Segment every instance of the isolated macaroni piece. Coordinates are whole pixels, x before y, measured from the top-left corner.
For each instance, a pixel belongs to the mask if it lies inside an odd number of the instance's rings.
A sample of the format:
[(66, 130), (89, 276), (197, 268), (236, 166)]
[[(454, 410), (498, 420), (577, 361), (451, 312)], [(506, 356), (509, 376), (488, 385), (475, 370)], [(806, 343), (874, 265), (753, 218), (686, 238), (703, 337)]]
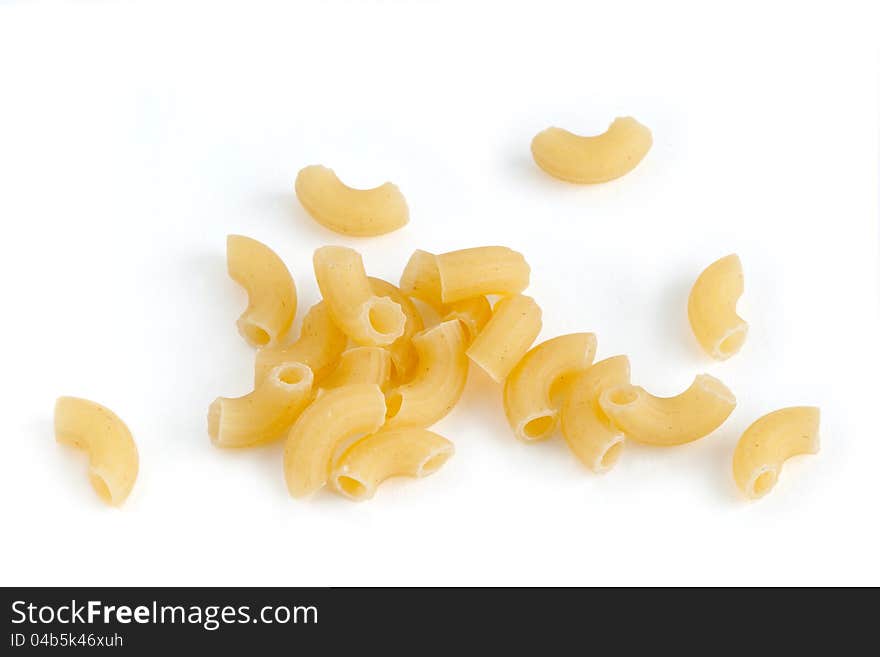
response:
[(397, 430), (384, 429), (353, 444), (342, 456), (335, 466), (331, 479), (337, 491), (351, 499), (359, 501), (371, 498), (379, 484), (389, 478), (397, 476), (424, 477), (437, 471), (454, 453), (454, 444), (437, 434), (422, 428), (411, 427)]
[(208, 415), (208, 432), (213, 444), (222, 447), (248, 447), (267, 443), (281, 438), (291, 426), (296, 418), (312, 398), (313, 374), (309, 367), (301, 363), (287, 363), (273, 368), (250, 394), (236, 398), (218, 398), (210, 405)]
[(354, 384), (326, 391), (305, 409), (293, 425), (287, 439), (284, 456), (284, 469), (287, 486), (291, 496), (298, 498), (309, 496), (324, 486), (327, 481), (335, 454), (342, 452), (359, 437), (376, 432), (385, 420), (385, 396), (376, 384)]
[(744, 433), (736, 446), (733, 459), (733, 474), (737, 485), (748, 498), (757, 499), (768, 493), (776, 483), (784, 462), (793, 456), (818, 453), (819, 449), (819, 430), (820, 410), (814, 407), (789, 407), (769, 413), (755, 421)]
[(655, 397), (640, 387), (626, 384), (609, 388), (600, 395), (600, 406), (614, 424), (630, 439), (637, 442), (661, 446), (670, 446), (684, 444), (706, 436), (719, 427), (728, 417), (736, 405), (735, 397), (727, 387), (716, 378), (704, 374), (697, 376), (689, 388), (679, 395), (668, 398)]
[(406, 265), (400, 279), (400, 289), (403, 293), (421, 300), (438, 309), (442, 304), (441, 295), (441, 287), (436, 255), (422, 250), (415, 250)]
[(529, 349), (540, 332), (542, 324), (542, 310), (530, 296), (514, 295), (500, 300), (495, 305), (492, 316), (481, 332), (467, 350), (467, 356), (484, 370), (497, 382), (503, 381), (514, 367)]
[(85, 450), (89, 456), (89, 479), (94, 489), (103, 500), (112, 505), (119, 505), (126, 499), (133, 487), (138, 473), (139, 463), (138, 452), (130, 431), (120, 418), (108, 409), (92, 401), (70, 397), (60, 397), (56, 402), (54, 414), (55, 434), (57, 442)]
[(255, 385), (259, 384), (271, 369), (281, 364), (298, 362), (307, 365), (313, 372), (315, 384), (321, 382), (334, 367), (347, 344), (347, 337), (336, 325), (333, 321), (326, 302), (319, 302), (310, 309), (304, 318), (299, 339), (289, 345), (263, 348), (257, 351), (255, 367)]
[(387, 347), (390, 353), (394, 369), (394, 377), (396, 381), (405, 381), (411, 378), (417, 365), (418, 357), (412, 342), (412, 337), (424, 328), (422, 319), (411, 299), (402, 293), (396, 286), (381, 279), (369, 277), (370, 284), (373, 292), (376, 296), (387, 297), (398, 304), (406, 318), (403, 334)]
[(344, 352), (334, 372), (330, 374), (322, 384), (323, 389), (337, 388), (345, 385), (374, 383), (384, 390), (389, 384), (392, 366), (391, 354), (383, 347), (355, 347)]
[(532, 139), (531, 150), (535, 161), (539, 167), (554, 177), (570, 182), (584, 184), (601, 183), (621, 177), (637, 166), (651, 148), (652, 138), (651, 131), (631, 117), (615, 118), (606, 132), (597, 136), (579, 136), (561, 128), (551, 127), (541, 132)]
[(526, 441), (535, 441), (548, 438), (557, 427), (560, 401), (552, 399), (551, 390), (587, 369), (592, 364), (596, 348), (596, 336), (591, 333), (574, 333), (550, 339), (532, 348), (513, 369), (505, 381), (503, 400), (507, 418), (517, 438)]
[(248, 343), (256, 347), (275, 346), (287, 335), (295, 315), (297, 304), (297, 296), (294, 282), (285, 264), (269, 247), (253, 239), (238, 235), (228, 235), (227, 240), (227, 266), (229, 275), (247, 291), (249, 300), (247, 308), (237, 321), (238, 330)]
[(337, 326), (355, 342), (363, 346), (384, 346), (392, 343), (405, 332), (406, 317), (399, 304), (385, 296), (376, 296), (373, 292), (360, 255), (352, 249), (338, 246), (324, 246), (314, 252), (314, 269), (318, 285), (332, 317)]
[(307, 166), (299, 172), (295, 184), (296, 194), (302, 205), (317, 222), (333, 231), (350, 236), (373, 236), (387, 233), (403, 227), (409, 221), (409, 212), (405, 198), (397, 187), (389, 182), (372, 189), (354, 189), (343, 184), (331, 169), (319, 165)]
[(440, 284), (440, 299), (442, 303), (451, 303), (477, 296), (490, 294), (505, 295), (518, 294), (529, 285), (530, 269), (522, 254), (506, 247), (498, 246), (486, 246), (459, 250), (437, 255), (436, 261)]
[(464, 330), (459, 321), (447, 321), (413, 336), (413, 342), (419, 354), (418, 368), (413, 380), (392, 390), (387, 396), (387, 428), (396, 428), (406, 426), (430, 426), (450, 412), (460, 398), (466, 382), (468, 370), (468, 361), (465, 355), (466, 344)]
[(561, 411), (561, 431), (571, 450), (582, 463), (596, 473), (606, 472), (618, 461), (624, 441), (624, 435), (610, 420), (598, 403), (601, 395), (607, 388), (630, 384), (630, 365), (627, 356), (615, 356), (596, 363), (577, 376), (570, 387)]
[(688, 303), (688, 314), (693, 333), (704, 350), (717, 360), (724, 360), (738, 352), (746, 339), (748, 324), (736, 314), (736, 304), (743, 292), (744, 282), (741, 262), (737, 255), (731, 254), (718, 260), (707, 267), (696, 280), (690, 293)]

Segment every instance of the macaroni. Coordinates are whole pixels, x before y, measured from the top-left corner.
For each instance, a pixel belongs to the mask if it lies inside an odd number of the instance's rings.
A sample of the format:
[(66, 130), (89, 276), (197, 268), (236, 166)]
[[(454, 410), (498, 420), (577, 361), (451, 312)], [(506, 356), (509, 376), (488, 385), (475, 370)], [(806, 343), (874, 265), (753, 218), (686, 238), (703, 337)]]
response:
[(551, 399), (551, 390), (564, 384), (564, 379), (570, 381), (577, 374), (587, 369), (592, 363), (596, 348), (596, 336), (590, 333), (574, 333), (550, 339), (532, 348), (517, 364), (506, 379), (503, 398), (507, 418), (517, 438), (526, 441), (535, 441), (549, 438), (558, 424), (559, 405)]
[(388, 350), (380, 347), (356, 347), (343, 352), (337, 367), (322, 384), (322, 388), (327, 389), (340, 387), (344, 385), (374, 383), (384, 390), (389, 383), (392, 366), (391, 356)]
[(334, 322), (347, 335), (358, 344), (364, 346), (383, 346), (391, 344), (405, 332), (406, 317), (399, 304), (385, 296), (376, 296), (366, 275), (361, 257), (355, 250), (339, 246), (324, 246), (314, 252), (314, 268), (317, 282)]
[(334, 367), (347, 343), (347, 337), (333, 322), (326, 302), (319, 302), (310, 309), (304, 318), (299, 339), (289, 345), (276, 347), (264, 348), (257, 351), (255, 367), (255, 385), (259, 384), (269, 371), (276, 366), (287, 363), (298, 362), (305, 364), (312, 370), (315, 384), (320, 382)]
[(492, 316), (486, 325), (467, 350), (467, 356), (484, 370), (497, 382), (503, 381), (509, 373), (529, 349), (541, 330), (542, 322), (540, 308), (530, 296), (514, 295), (502, 299), (496, 303)]
[(418, 357), (412, 342), (412, 337), (424, 328), (422, 319), (412, 301), (395, 286), (381, 279), (370, 277), (369, 281), (373, 292), (376, 296), (387, 297), (398, 304), (406, 318), (403, 332), (401, 336), (388, 346), (393, 364), (395, 380), (400, 381), (409, 380), (417, 365)]
[(506, 247), (496, 246), (487, 246), (459, 250), (437, 255), (436, 263), (440, 284), (440, 300), (444, 303), (450, 303), (481, 295), (495, 294), (502, 295), (519, 294), (529, 285), (530, 269), (522, 254)]
[(445, 312), (444, 320), (458, 319), (467, 332), (468, 342), (472, 342), (483, 329), (488, 322), (492, 315), (492, 308), (486, 296), (478, 296), (449, 304), (444, 307)]
[(704, 374), (698, 376), (687, 390), (675, 397), (661, 398), (650, 395), (643, 388), (626, 384), (610, 387), (601, 394), (599, 400), (602, 409), (616, 426), (629, 438), (637, 442), (661, 446), (679, 445), (704, 437), (719, 427), (728, 417), (736, 405), (735, 397), (723, 383), (711, 376)]
[(651, 148), (652, 138), (650, 130), (629, 116), (615, 119), (606, 132), (598, 136), (584, 137), (556, 127), (548, 128), (534, 137), (531, 144), (533, 158), (539, 167), (554, 177), (573, 183), (589, 184), (605, 182), (621, 177), (637, 166)]
[(227, 240), (227, 265), (229, 276), (247, 290), (249, 300), (248, 307), (236, 322), (240, 333), (249, 344), (257, 347), (276, 346), (287, 334), (296, 312), (297, 296), (294, 282), (285, 264), (269, 247), (253, 239), (238, 235), (228, 235)]
[(397, 187), (389, 182), (372, 189), (354, 189), (343, 184), (331, 169), (319, 165), (307, 166), (299, 172), (295, 184), (296, 194), (302, 205), (317, 222), (333, 231), (352, 236), (374, 236), (387, 233), (403, 227), (409, 221), (409, 212), (405, 198)]
[(112, 505), (119, 505), (126, 499), (133, 487), (138, 473), (139, 463), (138, 452), (130, 431), (120, 418), (108, 409), (94, 402), (83, 399), (70, 397), (60, 397), (56, 402), (54, 414), (55, 436), (57, 442), (85, 450), (89, 456), (89, 479), (94, 489), (102, 500)]
[(324, 486), (328, 478), (334, 455), (348, 446), (357, 438), (377, 431), (385, 419), (385, 399), (379, 387), (374, 384), (353, 384), (330, 390), (321, 395), (304, 410), (290, 430), (284, 451), (284, 469), (287, 486), (291, 496), (298, 498), (309, 496)]
[(696, 280), (690, 293), (688, 303), (688, 314), (693, 333), (702, 347), (715, 359), (722, 360), (729, 358), (740, 350), (746, 338), (748, 324), (736, 314), (736, 302), (742, 294), (744, 286), (741, 262), (737, 255), (731, 254), (718, 260), (707, 267)]
[(304, 364), (292, 362), (274, 367), (250, 394), (236, 398), (218, 398), (210, 405), (208, 413), (208, 432), (213, 444), (222, 447), (246, 447), (264, 444), (281, 438), (312, 398), (313, 374), (310, 368)]
[(451, 442), (433, 432), (420, 428), (407, 428), (396, 430), (384, 429), (353, 444), (343, 455), (334, 467), (331, 479), (337, 491), (351, 499), (361, 501), (373, 497), (377, 486), (386, 479), (396, 476), (424, 477), (437, 471), (454, 453), (454, 447)]
[(459, 321), (447, 321), (417, 334), (412, 340), (419, 355), (418, 368), (413, 380), (392, 390), (387, 396), (387, 428), (396, 428), (404, 426), (430, 426), (450, 412), (460, 398), (466, 382), (468, 370), (468, 361), (465, 355), (465, 339), (464, 330)]
[(437, 255), (421, 250), (415, 250), (406, 265), (400, 279), (400, 289), (403, 293), (421, 300), (437, 308), (442, 305), (440, 276), (437, 265)]
[(817, 453), (819, 449), (819, 430), (820, 410), (814, 407), (789, 407), (767, 414), (756, 421), (744, 432), (735, 449), (733, 460), (733, 474), (737, 485), (748, 498), (757, 499), (768, 493), (775, 485), (784, 462), (792, 456)]
[(598, 474), (608, 470), (618, 461), (625, 437), (612, 423), (599, 404), (600, 395), (608, 388), (630, 384), (630, 365), (627, 356), (614, 356), (594, 364), (576, 378), (570, 387), (561, 411), (561, 431), (571, 450), (582, 463)]

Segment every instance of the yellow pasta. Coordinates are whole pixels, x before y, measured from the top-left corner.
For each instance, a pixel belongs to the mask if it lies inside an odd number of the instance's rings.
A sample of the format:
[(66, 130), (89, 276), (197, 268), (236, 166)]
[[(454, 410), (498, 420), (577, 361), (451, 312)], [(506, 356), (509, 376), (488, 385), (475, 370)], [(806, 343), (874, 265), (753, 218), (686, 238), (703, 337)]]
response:
[(295, 183), (296, 194), (302, 205), (317, 222), (333, 231), (350, 236), (373, 236), (387, 233), (403, 227), (409, 221), (409, 212), (405, 198), (397, 187), (389, 182), (372, 189), (354, 189), (343, 184), (331, 169), (317, 164), (303, 168), (299, 173)]
[(436, 255), (422, 250), (415, 250), (406, 265), (400, 279), (400, 289), (403, 293), (421, 300), (437, 308), (442, 305), (441, 294), (441, 287)]
[(443, 315), (444, 321), (454, 319), (459, 320), (466, 331), (469, 343), (473, 341), (489, 321), (492, 315), (492, 308), (486, 296), (477, 296), (443, 306)]
[(570, 387), (561, 411), (561, 431), (571, 450), (581, 462), (593, 471), (599, 473), (609, 470), (618, 461), (624, 442), (624, 435), (610, 420), (599, 404), (600, 395), (609, 388), (630, 384), (630, 365), (627, 356), (614, 356), (594, 364), (576, 378)]
[(688, 307), (688, 314), (693, 333), (704, 350), (714, 358), (720, 360), (727, 359), (739, 351), (745, 341), (748, 327), (747, 323), (736, 314), (737, 301), (743, 293), (744, 283), (741, 262), (737, 255), (731, 254), (714, 262), (702, 272), (694, 284), (689, 296)]
[(227, 266), (229, 275), (246, 290), (249, 298), (248, 306), (237, 322), (238, 330), (248, 343), (256, 347), (275, 346), (286, 336), (296, 313), (297, 299), (295, 284), (285, 264), (270, 248), (254, 239), (238, 235), (228, 235), (227, 240)]
[(138, 451), (130, 431), (121, 419), (108, 409), (92, 401), (70, 397), (60, 397), (56, 402), (54, 415), (55, 435), (57, 442), (85, 450), (89, 456), (89, 479), (94, 489), (102, 500), (112, 505), (120, 505), (127, 497), (133, 488), (138, 472), (139, 464)]
[(213, 444), (222, 447), (246, 447), (264, 444), (281, 438), (312, 398), (313, 374), (309, 367), (301, 363), (287, 363), (276, 367), (267, 374), (251, 393), (237, 398), (218, 398), (210, 405), (208, 415), (208, 432)]
[(503, 400), (507, 418), (517, 438), (526, 441), (535, 441), (548, 438), (557, 427), (560, 402), (551, 398), (551, 389), (587, 369), (592, 364), (596, 348), (596, 336), (590, 333), (574, 333), (550, 339), (532, 348), (513, 369), (505, 381)]
[(418, 357), (412, 342), (412, 337), (424, 328), (422, 319), (412, 301), (395, 286), (379, 278), (369, 277), (370, 284), (373, 292), (376, 296), (389, 298), (399, 305), (406, 318), (403, 334), (388, 346), (394, 369), (394, 379), (399, 382), (408, 380), (413, 374), (417, 364)]
[(440, 300), (444, 303), (451, 303), (477, 296), (490, 294), (505, 295), (518, 294), (529, 285), (530, 269), (522, 254), (506, 247), (498, 246), (485, 246), (454, 251), (435, 256), (440, 285)]
[(737, 485), (748, 498), (757, 499), (768, 493), (776, 484), (784, 462), (793, 456), (818, 453), (819, 449), (819, 430), (820, 410), (814, 407), (789, 407), (768, 414), (755, 421), (744, 433), (736, 446), (733, 458), (733, 474)]
[(320, 383), (336, 364), (347, 343), (347, 336), (334, 324), (327, 305), (324, 301), (312, 306), (304, 318), (299, 339), (288, 345), (260, 349), (257, 353), (255, 367), (255, 385), (259, 384), (271, 369), (281, 364), (298, 362), (305, 364), (312, 370), (315, 384)]
[(570, 182), (584, 184), (601, 183), (621, 177), (637, 166), (653, 145), (651, 131), (631, 117), (616, 118), (606, 132), (597, 136), (579, 136), (561, 128), (551, 127), (534, 136), (531, 146), (533, 158), (539, 167), (554, 177)]
[(352, 249), (338, 246), (326, 246), (316, 250), (314, 256), (314, 268), (317, 281), (334, 323), (356, 343), (363, 346), (384, 346), (392, 343), (404, 333), (407, 318), (399, 304), (387, 297), (374, 294), (360, 255)]
[(437, 471), (454, 453), (454, 444), (437, 434), (422, 428), (411, 427), (397, 430), (384, 429), (353, 444), (342, 456), (335, 466), (331, 479), (337, 491), (353, 500), (361, 501), (371, 498), (379, 484), (389, 478), (397, 476), (424, 477)]
[(719, 427), (729, 416), (736, 404), (735, 397), (727, 387), (716, 378), (704, 374), (697, 376), (689, 388), (677, 396), (666, 398), (655, 397), (640, 387), (626, 384), (608, 388), (600, 396), (600, 406), (614, 424), (630, 439), (637, 442), (661, 446), (670, 446), (684, 444), (706, 436)]
[(514, 367), (529, 349), (540, 332), (542, 324), (542, 310), (530, 296), (514, 295), (497, 301), (490, 319), (481, 332), (467, 350), (467, 356), (484, 370), (497, 382), (503, 381)]
[(412, 339), (419, 356), (418, 368), (413, 380), (392, 390), (387, 396), (387, 428), (396, 428), (406, 426), (430, 426), (449, 413), (461, 397), (467, 379), (468, 363), (465, 353), (465, 339), (464, 330), (459, 321), (447, 321), (418, 334)]
[(324, 486), (328, 479), (335, 455), (345, 449), (359, 437), (376, 432), (385, 420), (385, 399), (379, 386), (372, 384), (354, 384), (326, 391), (311, 403), (302, 413), (291, 428), (285, 447), (284, 460), (284, 469), (287, 486), (291, 496), (298, 498), (309, 496)]
[(326, 379), (322, 384), (322, 388), (327, 389), (340, 387), (345, 385), (373, 383), (384, 389), (388, 386), (391, 375), (392, 363), (389, 351), (381, 347), (355, 347), (344, 352), (341, 357), (336, 369)]

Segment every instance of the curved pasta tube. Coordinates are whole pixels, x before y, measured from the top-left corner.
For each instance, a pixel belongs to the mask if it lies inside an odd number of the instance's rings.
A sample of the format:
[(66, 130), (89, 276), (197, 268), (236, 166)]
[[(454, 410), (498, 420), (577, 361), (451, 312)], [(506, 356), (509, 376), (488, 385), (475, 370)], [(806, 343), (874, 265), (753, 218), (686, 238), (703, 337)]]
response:
[(412, 427), (396, 430), (383, 429), (353, 444), (342, 456), (335, 466), (330, 479), (337, 491), (353, 500), (360, 501), (373, 497), (376, 489), (384, 480), (397, 476), (423, 477), (435, 473), (454, 453), (454, 444), (437, 434), (422, 428)]
[(362, 190), (349, 187), (342, 183), (331, 168), (313, 164), (301, 170), (296, 178), (295, 189), (298, 198), (305, 209), (317, 222), (333, 231), (350, 236), (372, 236), (384, 234), (400, 228), (408, 222), (409, 214), (406, 200), (396, 185), (387, 182), (377, 188)]
[(247, 308), (237, 321), (239, 332), (249, 344), (257, 347), (276, 346), (286, 335), (293, 321), (297, 305), (297, 295), (294, 282), (285, 264), (270, 248), (254, 239), (238, 235), (228, 235), (227, 240), (227, 265), (229, 276), (247, 291), (249, 302)]
[(533, 298), (521, 294), (500, 299), (495, 305), (491, 318), (467, 350), (467, 356), (484, 370), (497, 382), (502, 382), (528, 350), (540, 332), (542, 325), (542, 311)]
[(444, 321), (454, 319), (459, 320), (467, 333), (468, 341), (472, 342), (483, 329), (488, 322), (492, 315), (492, 308), (486, 296), (477, 296), (449, 304), (444, 306)]
[(444, 303), (451, 303), (477, 296), (491, 294), (504, 295), (519, 294), (529, 285), (530, 269), (522, 254), (503, 246), (485, 246), (459, 250), (437, 255), (436, 262), (440, 285), (440, 300)]
[(312, 402), (302, 413), (291, 428), (285, 447), (284, 460), (285, 479), (290, 494), (296, 498), (307, 497), (323, 487), (327, 481), (334, 456), (338, 451), (358, 437), (376, 432), (384, 423), (386, 409), (384, 395), (376, 384), (353, 384), (327, 391)]
[(405, 332), (406, 317), (399, 304), (384, 296), (376, 296), (373, 292), (360, 255), (352, 249), (338, 246), (325, 246), (316, 250), (313, 258), (315, 275), (322, 295), (337, 326), (356, 343), (363, 346), (385, 346), (391, 344)]
[(609, 470), (618, 460), (624, 441), (624, 435), (610, 420), (599, 404), (600, 395), (608, 388), (630, 384), (630, 365), (627, 357), (620, 355), (597, 362), (577, 377), (570, 387), (561, 411), (561, 431), (571, 450), (582, 463), (598, 474)]
[(406, 319), (402, 335), (387, 347), (390, 353), (394, 369), (394, 378), (398, 381), (404, 381), (409, 379), (417, 366), (418, 356), (412, 342), (412, 336), (425, 328), (421, 317), (412, 301), (395, 286), (379, 278), (368, 277), (373, 293), (377, 296), (389, 298), (399, 305)]
[(789, 407), (772, 412), (758, 419), (744, 432), (735, 449), (733, 459), (733, 474), (737, 485), (748, 498), (757, 499), (768, 493), (775, 485), (784, 462), (792, 456), (817, 453), (819, 449), (819, 430), (820, 410), (815, 407)]
[(573, 183), (588, 184), (605, 182), (621, 177), (637, 166), (652, 146), (652, 135), (650, 130), (631, 117), (622, 117), (614, 120), (606, 132), (597, 136), (580, 136), (560, 128), (552, 127), (537, 134), (532, 140), (531, 149), (534, 160), (539, 167), (554, 177)]
[(387, 429), (405, 426), (430, 426), (449, 413), (461, 397), (467, 379), (468, 361), (465, 355), (465, 339), (464, 330), (458, 321), (447, 321), (418, 334), (412, 339), (419, 355), (419, 364), (413, 380), (392, 390), (387, 396)]
[(417, 249), (413, 253), (406, 265), (400, 279), (400, 289), (403, 293), (421, 300), (437, 308), (442, 305), (440, 278), (437, 263), (437, 256), (431, 253)]
[(737, 404), (734, 395), (721, 381), (709, 375), (703, 374), (697, 376), (689, 388), (677, 396), (666, 398), (655, 397), (639, 386), (621, 385), (609, 388), (600, 395), (600, 406), (615, 425), (630, 439), (636, 442), (660, 446), (674, 446), (694, 441), (709, 434), (719, 427), (729, 416)]
[(255, 365), (255, 385), (259, 384), (271, 369), (286, 363), (300, 362), (306, 365), (312, 370), (316, 384), (322, 380), (334, 367), (347, 344), (347, 337), (334, 323), (330, 314), (328, 305), (324, 302), (319, 302), (310, 309), (304, 318), (299, 339), (289, 345), (265, 348), (258, 350)]
[(716, 359), (725, 360), (739, 351), (746, 339), (748, 324), (736, 314), (736, 304), (744, 290), (744, 281), (741, 263), (737, 255), (732, 254), (718, 260), (707, 267), (696, 280), (690, 293), (688, 303), (688, 316), (694, 334), (703, 349)]
[(517, 438), (529, 442), (549, 438), (558, 424), (559, 404), (551, 400), (551, 389), (561, 384), (563, 379), (570, 379), (590, 366), (596, 352), (596, 336), (591, 333), (575, 333), (557, 337), (546, 341), (530, 349), (506, 378), (504, 389), (504, 406), (508, 421)]
[(307, 365), (295, 362), (280, 365), (272, 369), (255, 388), (251, 393), (237, 398), (218, 398), (210, 405), (208, 415), (208, 432), (213, 444), (222, 447), (246, 447), (264, 444), (281, 438), (312, 398), (313, 373)]
[(85, 450), (89, 456), (89, 479), (94, 489), (102, 500), (112, 505), (120, 505), (127, 497), (133, 488), (139, 469), (138, 451), (130, 431), (121, 419), (104, 406), (88, 400), (70, 397), (60, 397), (56, 402), (54, 413), (55, 438), (57, 442)]
[(391, 355), (388, 350), (380, 347), (356, 347), (343, 352), (336, 369), (325, 380), (322, 384), (322, 388), (326, 389), (337, 388), (345, 385), (374, 383), (384, 389), (390, 381), (392, 365)]

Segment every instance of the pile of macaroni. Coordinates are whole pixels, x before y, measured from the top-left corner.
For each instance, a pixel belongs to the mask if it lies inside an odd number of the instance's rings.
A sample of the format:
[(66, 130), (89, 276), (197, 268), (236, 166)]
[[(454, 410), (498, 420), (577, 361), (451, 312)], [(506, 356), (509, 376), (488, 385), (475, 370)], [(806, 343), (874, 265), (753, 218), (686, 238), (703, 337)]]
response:
[[(352, 500), (369, 499), (384, 480), (397, 476), (424, 477), (438, 470), (455, 453), (452, 442), (429, 430), (458, 404), (472, 364), (482, 369), (503, 388), (503, 406), (513, 434), (525, 443), (546, 440), (559, 431), (575, 457), (594, 473), (607, 472), (618, 462), (626, 441), (658, 446), (680, 445), (706, 437), (725, 423), (737, 404), (734, 395), (719, 379), (700, 373), (681, 394), (663, 399), (630, 382), (629, 358), (621, 354), (595, 362), (597, 336), (584, 332), (562, 335), (533, 346), (542, 328), (542, 308), (525, 294), (531, 270), (522, 254), (502, 246), (485, 246), (435, 254), (416, 249), (405, 266), (398, 286), (367, 275), (360, 253), (342, 246), (325, 246), (314, 252), (313, 267), (322, 300), (307, 310), (298, 339), (290, 335), (298, 304), (295, 282), (282, 259), (266, 245), (247, 237), (232, 234), (227, 240), (228, 274), (246, 290), (249, 304), (236, 323), (242, 338), (256, 348), (253, 391), (240, 398), (217, 398), (208, 408), (208, 435), (217, 447), (242, 448), (284, 440), (283, 472), (290, 495), (305, 498), (326, 487)], [(533, 158), (543, 170), (565, 181), (588, 184), (615, 179), (632, 170), (651, 149), (650, 130), (629, 117), (616, 119), (603, 136), (581, 137), (555, 127), (539, 133), (532, 142)], [(90, 481), (106, 502), (119, 505), (132, 489), (138, 470), (138, 452), (127, 426), (107, 408), (86, 400), (64, 397), (57, 401), (55, 417), (57, 441), (85, 449), (90, 456)], [(303, 206), (320, 224), (346, 235), (370, 236), (396, 230), (408, 222), (407, 201), (391, 182), (367, 191), (349, 188), (326, 166), (310, 166), (300, 171), (294, 188)], [(812, 407), (791, 407), (772, 412), (753, 423), (740, 438), (733, 455), (733, 480), (748, 498), (758, 498), (771, 491), (787, 458), (818, 451), (819, 410)], [(736, 354), (745, 343), (748, 326), (735, 310), (744, 288), (742, 265), (735, 254), (712, 263), (696, 278), (686, 308), (695, 339), (709, 356), (722, 361)], [(438, 320), (427, 324), (413, 300), (427, 305)]]

